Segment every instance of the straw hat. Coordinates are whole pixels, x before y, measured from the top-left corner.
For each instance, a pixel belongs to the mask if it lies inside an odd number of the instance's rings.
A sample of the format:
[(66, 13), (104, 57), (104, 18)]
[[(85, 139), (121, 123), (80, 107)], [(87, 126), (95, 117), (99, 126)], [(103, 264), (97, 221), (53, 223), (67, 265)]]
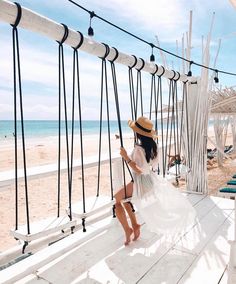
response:
[(147, 137), (155, 138), (157, 137), (156, 134), (155, 130), (153, 129), (153, 125), (152, 121), (145, 117), (140, 117), (135, 121), (129, 120), (128, 123), (129, 127), (133, 129), (133, 131)]

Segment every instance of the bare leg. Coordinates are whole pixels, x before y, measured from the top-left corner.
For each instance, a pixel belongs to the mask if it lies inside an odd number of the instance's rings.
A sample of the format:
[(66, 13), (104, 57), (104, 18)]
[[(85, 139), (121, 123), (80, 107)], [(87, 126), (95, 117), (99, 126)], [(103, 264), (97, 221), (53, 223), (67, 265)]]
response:
[(134, 212), (133, 213), (132, 208), (130, 204), (128, 203), (124, 203), (124, 206), (128, 214), (131, 221), (134, 234), (134, 238), (133, 239), (134, 241), (138, 239), (140, 235), (140, 226), (137, 222), (136, 216)]
[(122, 226), (125, 232), (126, 239), (124, 244), (127, 245), (129, 244), (131, 240), (130, 238), (133, 232), (133, 231), (132, 227), (131, 229), (128, 223), (125, 211), (121, 203), (119, 202), (118, 201), (115, 205), (116, 211), (116, 215)]
[[(131, 239), (130, 238), (133, 232), (133, 229), (129, 226), (125, 210), (121, 202), (125, 197), (125, 190), (123, 187), (120, 191), (115, 194), (116, 203), (115, 205), (116, 213), (117, 217), (121, 224), (125, 232), (126, 239), (124, 244), (127, 245), (129, 244)], [(133, 185), (134, 184), (130, 183), (126, 186), (126, 193), (127, 197), (130, 196), (132, 196), (133, 189)]]

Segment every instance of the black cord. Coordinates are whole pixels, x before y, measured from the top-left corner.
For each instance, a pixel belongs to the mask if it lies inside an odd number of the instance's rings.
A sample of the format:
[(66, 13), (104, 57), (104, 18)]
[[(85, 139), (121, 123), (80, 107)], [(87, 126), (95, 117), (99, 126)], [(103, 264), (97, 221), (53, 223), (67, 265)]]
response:
[[(113, 61), (111, 63), (111, 67), (113, 83), (114, 92), (116, 109), (117, 118), (119, 131), (120, 141), (120, 146), (123, 147), (123, 139), (121, 123), (120, 111), (119, 104), (119, 100), (117, 84), (116, 75), (115, 65)], [(124, 166), (125, 164), (127, 168), (131, 178), (132, 182), (134, 181), (131, 171), (126, 161), (122, 158), (122, 166), (123, 178), (125, 195), (125, 199), (127, 198), (127, 194), (126, 181), (125, 168)]]
[[(97, 183), (97, 196), (99, 196), (100, 184), (101, 163), (101, 149), (102, 131), (103, 113), (103, 104), (104, 82), (104, 78), (106, 78), (106, 64), (106, 60), (105, 60), (108, 55), (110, 51), (110, 49), (108, 45), (103, 43), (103, 44), (105, 48), (105, 52), (103, 56), (101, 57), (102, 61), (101, 81), (101, 89), (100, 91), (101, 95), (100, 104), (100, 119), (99, 136), (99, 140), (98, 159), (98, 173), (97, 178), (98, 176)], [(105, 80), (105, 85), (106, 83), (106, 79)]]
[(136, 116), (135, 113), (136, 106), (135, 105), (135, 100), (134, 89), (133, 74), (132, 67), (129, 67), (128, 71), (129, 77), (129, 84), (130, 96), (130, 100), (131, 114), (132, 120), (134, 120)]
[(74, 1), (70, 0), (68, 0), (68, 1), (85, 11), (91, 15), (92, 13), (94, 18), (95, 17), (96, 17), (102, 21), (110, 25), (127, 34), (148, 45), (152, 47), (150, 48), (155, 48), (159, 50), (172, 56), (190, 63), (195, 65), (212, 71), (216, 71), (219, 73), (235, 76), (236, 76), (236, 73), (225, 71), (210, 67), (196, 62), (185, 58), (178, 55), (174, 53), (155, 45), (156, 44), (151, 43), (136, 35), (116, 25), (100, 16), (99, 16), (92, 11), (90, 11), (84, 7), (80, 5)]
[[(183, 97), (185, 97), (185, 116), (186, 124), (185, 128), (187, 133), (186, 132), (187, 140), (187, 145), (188, 161), (188, 170), (191, 169), (192, 164), (191, 166), (190, 150), (190, 146), (189, 142), (190, 144), (189, 137), (189, 118), (188, 103), (188, 99), (187, 86), (187, 82), (185, 82), (183, 86)], [(187, 161), (186, 162), (187, 164)]]
[[(109, 161), (110, 177), (111, 195), (111, 199), (113, 199), (113, 182), (112, 163), (111, 147), (111, 143), (110, 124), (110, 114), (109, 107), (108, 88), (108, 84), (107, 73), (106, 58), (109, 54), (110, 53), (110, 49), (108, 45), (103, 43), (106, 48), (106, 51), (104, 56), (102, 59), (104, 62), (104, 72), (105, 94), (106, 103), (107, 117), (107, 123), (108, 139)], [(113, 60), (114, 62), (114, 59)]]
[[(179, 129), (180, 131), (179, 122), (179, 118), (178, 101), (178, 94), (177, 81), (178, 81), (180, 77), (180, 73), (178, 72), (176, 72), (178, 76), (178, 78), (174, 80), (175, 102), (176, 118), (176, 138), (177, 148), (177, 152), (179, 156), (179, 161), (181, 161), (181, 157), (180, 144), (180, 136)], [(181, 162), (177, 163), (178, 174), (180, 177), (180, 163)]]
[(27, 228), (27, 233), (30, 234), (29, 208), (28, 191), (27, 173), (26, 158), (25, 136), (24, 131), (23, 103), (22, 92), (21, 75), (20, 54), (19, 45), (18, 32), (17, 27), (21, 19), (22, 14), (22, 10), (20, 4), (16, 3), (17, 9), (17, 16), (15, 22), (12, 26), (13, 27), (12, 31), (13, 47), (13, 62), (14, 84), (14, 128), (15, 134), (14, 132), (15, 138), (15, 179), (16, 201), (16, 229), (18, 229), (18, 161), (17, 157), (18, 149), (17, 139), (18, 141), (17, 132), (17, 80), (18, 80), (20, 111), (21, 129), (22, 135), (22, 139), (23, 161), (24, 174), (25, 192), (25, 204), (26, 208)]
[(61, 48), (59, 43), (58, 52), (58, 62), (59, 66), (58, 71), (59, 89), (58, 98), (58, 167), (57, 184), (57, 217), (61, 216), (60, 215), (60, 189), (61, 171)]
[(103, 85), (104, 67), (104, 60), (102, 60), (102, 64), (101, 81), (101, 87), (100, 96), (101, 94), (100, 103), (100, 117), (99, 122), (100, 120), (99, 133), (99, 138), (98, 155), (98, 169), (97, 178), (98, 176), (97, 183), (97, 196), (99, 195), (100, 181), (100, 175), (101, 157), (101, 147), (102, 129), (102, 123), (103, 105)]
[[(167, 121), (166, 136), (165, 153), (164, 167), (163, 170), (167, 168), (168, 170), (167, 159), (167, 152), (168, 146), (169, 132), (170, 116), (170, 106), (172, 91), (173, 83), (172, 85), (173, 81), (174, 76), (175, 78), (175, 72), (174, 75), (171, 79), (170, 77), (169, 95), (168, 98), (169, 96), (168, 103), (168, 109), (167, 113), (168, 113), (167, 117)], [(164, 151), (164, 146), (163, 149)], [(172, 124), (171, 125), (172, 127)]]
[[(62, 24), (64, 28), (64, 33), (63, 37), (61, 41), (56, 41), (59, 43), (58, 50), (58, 58), (59, 66), (58, 70), (59, 82), (59, 87), (58, 110), (59, 114), (58, 122), (59, 120), (58, 129), (58, 200), (57, 217), (61, 216), (60, 215), (60, 203), (61, 185), (60, 187), (61, 176), (60, 171), (61, 173), (61, 94), (63, 91), (64, 107), (65, 122), (66, 136), (66, 145), (67, 167), (68, 183), (69, 203), (69, 207), (71, 207), (70, 202), (71, 192), (70, 188), (71, 184), (70, 173), (70, 161), (69, 150), (68, 129), (67, 109), (66, 98), (65, 77), (65, 72), (64, 55), (63, 44), (67, 38), (69, 33), (68, 27), (64, 24)], [(70, 213), (70, 219), (71, 217), (71, 211)]]
[[(165, 147), (164, 149), (164, 126), (163, 109), (163, 103), (162, 86), (162, 78), (160, 74), (158, 77), (157, 95), (160, 99), (160, 103), (161, 121), (161, 132), (162, 148), (162, 167), (163, 171), (162, 174), (164, 178), (165, 176), (165, 162), (164, 157), (165, 159), (164, 151)], [(164, 73), (165, 72), (163, 68), (163, 75)]]
[[(77, 86), (78, 104), (79, 117), (80, 141), (80, 147), (81, 167), (81, 175), (82, 191), (83, 209), (83, 213), (86, 213), (85, 192), (85, 188), (84, 177), (85, 179), (84, 170), (84, 161), (83, 140), (83, 135), (82, 118), (81, 103), (80, 82), (79, 62), (78, 53), (78, 48), (82, 45), (83, 41), (83, 37), (81, 37), (81, 41), (80, 42), (76, 48), (74, 48), (73, 57), (73, 98), (72, 105), (74, 110), (75, 92)], [(72, 164), (73, 156), (71, 153), (71, 181), (72, 179)], [(85, 221), (84, 224), (84, 230), (86, 230), (85, 227)], [(72, 117), (74, 121), (74, 113)], [(73, 154), (73, 146), (71, 150)], [(72, 189), (72, 184), (71, 186), (71, 191)], [(74, 132), (75, 131), (71, 132), (74, 133)]]

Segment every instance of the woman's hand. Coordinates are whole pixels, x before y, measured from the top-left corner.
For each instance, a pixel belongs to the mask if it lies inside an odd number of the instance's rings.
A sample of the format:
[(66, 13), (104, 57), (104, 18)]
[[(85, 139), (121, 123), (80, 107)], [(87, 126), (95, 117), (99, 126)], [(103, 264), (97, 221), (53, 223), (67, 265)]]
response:
[(121, 156), (128, 164), (137, 174), (142, 174), (142, 170), (136, 165), (135, 161), (131, 160), (128, 155), (126, 150), (124, 149), (126, 148), (120, 147), (120, 154)]
[(120, 147), (120, 153), (121, 157), (123, 157), (126, 161), (128, 157), (127, 152), (125, 149), (126, 148)]

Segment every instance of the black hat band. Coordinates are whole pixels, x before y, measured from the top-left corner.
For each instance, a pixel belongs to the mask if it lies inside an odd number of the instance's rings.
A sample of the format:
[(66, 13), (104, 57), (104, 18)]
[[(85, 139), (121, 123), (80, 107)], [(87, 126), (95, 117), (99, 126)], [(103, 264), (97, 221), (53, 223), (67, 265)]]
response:
[(143, 127), (137, 122), (135, 122), (135, 125), (140, 129), (145, 132), (150, 133), (151, 133), (151, 130), (147, 129)]

